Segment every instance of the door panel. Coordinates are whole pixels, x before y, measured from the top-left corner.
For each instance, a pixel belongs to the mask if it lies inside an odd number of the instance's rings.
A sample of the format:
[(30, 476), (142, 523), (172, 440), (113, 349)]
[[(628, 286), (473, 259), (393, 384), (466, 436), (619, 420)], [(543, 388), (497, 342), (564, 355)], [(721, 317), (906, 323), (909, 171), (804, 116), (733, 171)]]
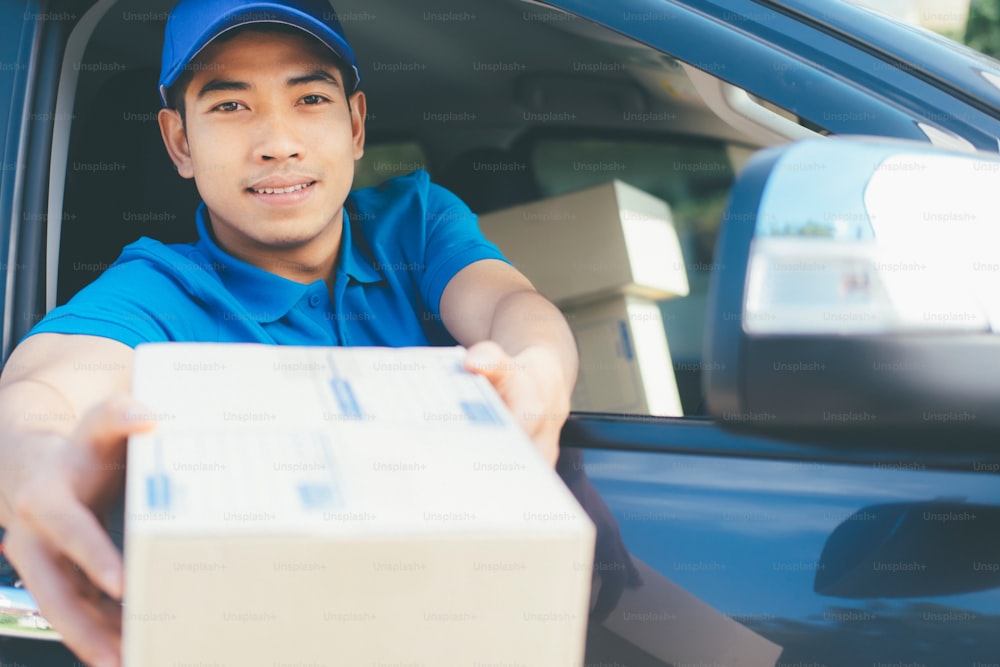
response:
[[(1000, 489), (994, 474), (921, 470), (920, 464), (869, 466), (627, 451), (585, 450), (583, 468), (619, 523), (623, 542), (631, 554), (677, 586), (784, 649), (779, 664), (821, 664), (831, 666), (888, 663), (933, 665), (986, 664), (1000, 654), (1000, 639), (994, 630), (1000, 618), (1000, 590), (995, 586), (1000, 557), (1000, 534), (982, 533), (980, 557), (966, 563), (970, 576), (981, 578), (984, 591), (899, 598), (867, 596), (863, 588), (850, 598), (821, 595), (814, 591), (817, 574), (832, 566), (829, 559), (819, 560), (830, 534), (843, 523), (874, 523), (877, 508), (902, 503), (919, 503), (916, 518), (936, 530), (952, 522), (975, 522), (1000, 511)], [(935, 568), (921, 548), (899, 558), (874, 560), (871, 583), (906, 575), (922, 567)], [(660, 616), (631, 614), (632, 620), (658, 626), (648, 630), (667, 638), (686, 613), (676, 591), (659, 598)], [(689, 635), (685, 649), (702, 653), (701, 659), (711, 664), (717, 647), (705, 637)], [(621, 616), (631, 613), (625, 601), (612, 613)], [(861, 537), (854, 546), (859, 550), (869, 546)], [(677, 638), (663, 651), (678, 651)], [(932, 511), (935, 499), (947, 511)]]

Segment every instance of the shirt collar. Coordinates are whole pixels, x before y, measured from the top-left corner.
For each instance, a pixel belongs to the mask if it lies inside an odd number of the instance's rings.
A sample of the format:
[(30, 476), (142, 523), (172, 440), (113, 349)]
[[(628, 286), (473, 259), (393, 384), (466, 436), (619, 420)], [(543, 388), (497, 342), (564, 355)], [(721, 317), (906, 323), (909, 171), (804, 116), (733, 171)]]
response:
[[(319, 284), (326, 288), (324, 281), (316, 281), (311, 284), (302, 284), (264, 270), (232, 256), (217, 244), (209, 231), (206, 205), (202, 202), (196, 213), (196, 222), (199, 239), (197, 246), (208, 259), (228, 291), (240, 301), (251, 318), (263, 323), (276, 321), (290, 311), (314, 285)], [(350, 279), (363, 284), (378, 282), (384, 278), (381, 273), (373, 264), (371, 254), (363, 235), (358, 233), (359, 244), (352, 243), (352, 226), (345, 204), (340, 254), (335, 270), (339, 274), (346, 274)]]
[(364, 284), (376, 283), (383, 280), (384, 276), (375, 263), (368, 241), (360, 228), (360, 223), (356, 221), (365, 214), (357, 212), (350, 196), (344, 206), (343, 230), (341, 244), (341, 257), (342, 261), (338, 262), (337, 270), (344, 273), (356, 282)]

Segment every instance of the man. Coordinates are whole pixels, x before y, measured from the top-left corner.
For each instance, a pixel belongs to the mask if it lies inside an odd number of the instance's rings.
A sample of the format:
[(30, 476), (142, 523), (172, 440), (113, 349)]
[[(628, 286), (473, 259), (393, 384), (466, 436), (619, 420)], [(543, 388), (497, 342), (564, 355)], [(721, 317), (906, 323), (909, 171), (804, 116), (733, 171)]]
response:
[(171, 247), (145, 238), (126, 248), (116, 266), (40, 323), (13, 353), (0, 382), (0, 429), (5, 464), (0, 471), (0, 521), (7, 529), (5, 548), (48, 619), (82, 660), (95, 666), (120, 664), (122, 561), (100, 523), (121, 490), (126, 436), (153, 427), (128, 398), (134, 345), (157, 340), (237, 341), (319, 345), (393, 345), (460, 344), (468, 347), (466, 366), (490, 380), (550, 463), (558, 457), (558, 434), (567, 416), (578, 364), (572, 336), (562, 316), (478, 233), (475, 218), (455, 196), (431, 184), (422, 172), (349, 196), (355, 162), (364, 152), (366, 102), (353, 52), (324, 0), (260, 2), (181, 0), (167, 23), (160, 86), (165, 106), (158, 115), (163, 141), (181, 177), (194, 179), (204, 202), (198, 213), (199, 242)]

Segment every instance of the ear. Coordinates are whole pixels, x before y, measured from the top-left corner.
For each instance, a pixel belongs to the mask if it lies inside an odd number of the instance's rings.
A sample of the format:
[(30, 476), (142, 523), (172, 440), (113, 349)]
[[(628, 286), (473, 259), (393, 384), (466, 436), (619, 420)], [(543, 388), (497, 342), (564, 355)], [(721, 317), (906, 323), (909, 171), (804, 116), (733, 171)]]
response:
[(365, 132), (365, 120), (367, 111), (365, 94), (361, 91), (357, 91), (351, 95), (351, 114), (354, 155), (354, 160), (359, 160), (364, 154)]
[(161, 133), (166, 149), (180, 176), (187, 179), (193, 178), (193, 171), (190, 152), (183, 120), (177, 110), (165, 108), (159, 111), (158, 118)]

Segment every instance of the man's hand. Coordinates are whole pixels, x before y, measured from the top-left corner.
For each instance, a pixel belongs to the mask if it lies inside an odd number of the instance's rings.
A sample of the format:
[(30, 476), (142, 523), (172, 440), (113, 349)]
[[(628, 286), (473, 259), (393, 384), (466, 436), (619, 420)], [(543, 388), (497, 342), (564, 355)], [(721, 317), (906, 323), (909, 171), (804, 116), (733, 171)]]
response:
[(153, 424), (139, 417), (140, 409), (125, 396), (117, 396), (100, 405), (85, 416), (68, 440), (49, 450), (46, 458), (38, 463), (14, 496), (14, 512), (5, 536), (5, 550), (43, 614), (62, 635), (67, 646), (86, 663), (102, 667), (120, 665), (121, 604), (124, 582), (122, 559), (101, 524), (116, 497), (124, 490), (126, 436), (150, 429)]
[(570, 411), (570, 398), (558, 356), (543, 347), (528, 347), (515, 356), (509, 356), (496, 342), (484, 341), (470, 347), (465, 358), (465, 367), (472, 372), (482, 375), (488, 379), (549, 464), (554, 466), (559, 455), (559, 435)]
[(440, 306), (442, 320), (456, 341), (468, 348), (464, 367), (486, 377), (533, 440), (545, 459), (554, 467), (559, 454), (559, 437), (570, 410), (571, 396), (578, 372), (578, 354), (572, 332), (560, 311), (533, 288), (530, 282), (513, 267), (498, 260), (481, 260), (467, 266), (452, 278), (442, 295)]

